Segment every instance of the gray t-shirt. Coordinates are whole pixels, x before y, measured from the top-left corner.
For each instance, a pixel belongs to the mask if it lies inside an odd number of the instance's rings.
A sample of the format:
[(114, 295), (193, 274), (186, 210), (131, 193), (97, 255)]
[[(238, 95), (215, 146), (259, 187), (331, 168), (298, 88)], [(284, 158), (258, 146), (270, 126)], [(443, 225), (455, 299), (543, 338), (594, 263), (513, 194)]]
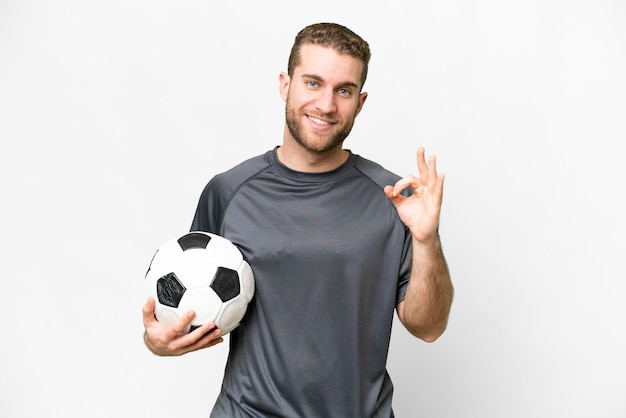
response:
[(244, 162), (224, 173), (216, 175), (203, 190), (191, 229), (216, 233), (229, 239), (238, 246), (252, 267), (256, 282), (256, 292), (241, 325), (230, 334), (230, 349), (221, 392), (210, 417), (302, 417), (307, 418), (392, 417), (392, 385), (386, 366), (394, 309), (404, 296), (410, 273), (411, 251), (410, 233), (399, 218), (394, 207), (384, 194), (383, 186), (392, 185), (400, 178), (379, 165), (352, 153), (344, 164), (333, 171), (321, 173), (305, 173), (293, 171), (280, 162), (275, 149)]

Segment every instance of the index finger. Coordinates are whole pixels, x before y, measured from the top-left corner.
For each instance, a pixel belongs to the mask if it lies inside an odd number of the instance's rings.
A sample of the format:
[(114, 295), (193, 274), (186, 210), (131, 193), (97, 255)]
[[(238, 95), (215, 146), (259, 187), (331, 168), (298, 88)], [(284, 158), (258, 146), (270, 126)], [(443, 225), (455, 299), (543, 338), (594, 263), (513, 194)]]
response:
[(172, 341), (176, 336), (185, 334), (187, 327), (193, 319), (195, 315), (195, 312), (191, 310), (182, 315), (175, 323), (170, 326), (166, 326), (159, 322), (155, 315), (155, 307), (156, 303), (154, 297), (149, 297), (147, 303), (142, 307), (143, 315), (143, 323), (146, 330), (150, 327), (157, 326), (161, 327), (165, 336)]
[(405, 188), (410, 187), (415, 191), (421, 184), (420, 179), (412, 175), (407, 175), (399, 180), (394, 184), (392, 193), (391, 197), (396, 197), (400, 195)]
[(170, 326), (166, 328), (166, 332), (167, 336), (173, 339), (178, 335), (188, 334), (189, 325), (195, 316), (195, 311), (191, 310), (186, 312), (176, 321)]

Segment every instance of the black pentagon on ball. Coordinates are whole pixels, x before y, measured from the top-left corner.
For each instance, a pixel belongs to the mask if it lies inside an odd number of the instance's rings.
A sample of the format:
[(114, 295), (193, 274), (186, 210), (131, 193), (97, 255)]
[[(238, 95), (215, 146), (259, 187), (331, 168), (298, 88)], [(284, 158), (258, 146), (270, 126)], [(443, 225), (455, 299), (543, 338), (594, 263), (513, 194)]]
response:
[(186, 251), (190, 249), (205, 249), (212, 238), (207, 234), (196, 232), (191, 232), (184, 235), (177, 240), (178, 243), (183, 251)]
[(172, 272), (163, 276), (157, 280), (157, 298), (161, 304), (175, 308), (177, 308), (186, 290), (185, 286), (180, 281), (176, 275)]
[(239, 277), (237, 271), (223, 267), (218, 267), (216, 273), (210, 286), (217, 294), (224, 303), (234, 298), (240, 294), (240, 288)]

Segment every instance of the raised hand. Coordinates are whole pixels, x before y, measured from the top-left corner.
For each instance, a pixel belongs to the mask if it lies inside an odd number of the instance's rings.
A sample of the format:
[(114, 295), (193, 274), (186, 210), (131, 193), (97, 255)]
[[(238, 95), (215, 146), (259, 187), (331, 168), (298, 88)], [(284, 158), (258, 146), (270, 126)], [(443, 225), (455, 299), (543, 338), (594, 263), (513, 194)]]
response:
[[(432, 154), (428, 159), (428, 164), (425, 159), (425, 149), (421, 146), (417, 151), (417, 164), (419, 176), (409, 175), (401, 179), (393, 186), (385, 186), (384, 192), (397, 209), (400, 218), (410, 230), (414, 238), (421, 242), (426, 243), (437, 238), (443, 193), (444, 175), (437, 173), (436, 164), (436, 157)], [(400, 194), (406, 187), (411, 187), (413, 195), (407, 197)]]

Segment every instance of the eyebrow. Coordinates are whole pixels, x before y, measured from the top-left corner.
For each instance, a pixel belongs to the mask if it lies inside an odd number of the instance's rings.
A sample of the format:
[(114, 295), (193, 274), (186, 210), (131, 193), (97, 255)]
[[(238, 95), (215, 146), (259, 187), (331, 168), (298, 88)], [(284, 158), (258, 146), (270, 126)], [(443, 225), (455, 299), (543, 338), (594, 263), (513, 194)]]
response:
[[(322, 82), (325, 80), (323, 78), (317, 75), (313, 74), (303, 74), (302, 73), (301, 78), (309, 78)], [(338, 87), (353, 87), (358, 89), (359, 87), (357, 83), (350, 81), (345, 81), (347, 82), (340, 83)]]

